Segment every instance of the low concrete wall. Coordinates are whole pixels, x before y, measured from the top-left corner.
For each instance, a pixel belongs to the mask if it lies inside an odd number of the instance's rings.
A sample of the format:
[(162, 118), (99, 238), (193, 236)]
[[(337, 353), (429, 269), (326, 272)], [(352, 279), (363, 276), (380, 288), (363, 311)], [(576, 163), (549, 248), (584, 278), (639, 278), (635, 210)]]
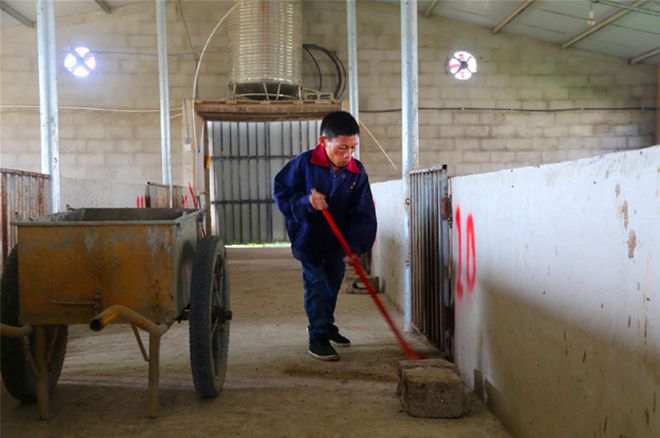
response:
[(112, 207), (116, 208), (125, 207), (136, 207), (136, 200), (138, 196), (144, 197), (145, 193), (145, 184), (121, 182), (99, 181), (93, 180), (66, 178), (61, 178), (61, 207), (63, 211), (68, 206), (73, 208), (94, 207)]
[(464, 379), (518, 437), (641, 437), (660, 436), (660, 253), (660, 145), (645, 149), (538, 167), (530, 167), (451, 179), (454, 215), (452, 261), (455, 301), (455, 357)]
[(404, 300), (403, 279), (403, 250), (401, 246), (403, 223), (404, 205), (402, 180), (392, 180), (371, 185), (375, 202), (378, 225), (377, 237), (372, 252), (372, 271), (373, 275), (379, 276), (384, 286), (384, 291), (400, 310), (403, 309)]

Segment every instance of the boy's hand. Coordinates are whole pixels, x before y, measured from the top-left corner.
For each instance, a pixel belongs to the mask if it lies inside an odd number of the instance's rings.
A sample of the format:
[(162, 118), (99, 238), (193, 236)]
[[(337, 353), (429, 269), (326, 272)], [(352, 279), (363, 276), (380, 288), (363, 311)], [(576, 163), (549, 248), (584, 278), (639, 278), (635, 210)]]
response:
[(328, 208), (328, 205), (326, 201), (326, 196), (319, 192), (314, 189), (312, 189), (309, 197), (309, 201), (313, 208), (320, 211)]

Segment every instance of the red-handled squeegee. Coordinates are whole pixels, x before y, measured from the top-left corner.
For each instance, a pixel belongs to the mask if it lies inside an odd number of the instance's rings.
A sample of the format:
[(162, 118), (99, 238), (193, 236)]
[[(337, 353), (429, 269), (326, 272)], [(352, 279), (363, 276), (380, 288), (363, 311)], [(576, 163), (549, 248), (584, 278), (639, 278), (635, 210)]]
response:
[(420, 355), (413, 351), (409, 344), (403, 338), (400, 332), (395, 325), (386, 309), (377, 295), (376, 292), (359, 262), (354, 256), (332, 217), (327, 209), (323, 209), (322, 211), (328, 223), (359, 276), (366, 287), (371, 297), (392, 331), (395, 335), (408, 360), (418, 360), (423, 358)]

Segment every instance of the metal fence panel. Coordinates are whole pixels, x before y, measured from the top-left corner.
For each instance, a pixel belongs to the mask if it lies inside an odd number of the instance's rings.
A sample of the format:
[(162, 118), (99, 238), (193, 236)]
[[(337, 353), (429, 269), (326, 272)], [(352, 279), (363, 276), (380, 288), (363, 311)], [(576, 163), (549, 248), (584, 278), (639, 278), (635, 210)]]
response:
[(449, 221), (442, 218), (441, 209), (443, 198), (447, 196), (447, 174), (445, 166), (411, 172), (411, 290), (412, 323), (415, 328), (440, 349), (441, 353), (448, 358), (452, 357), (451, 343), (453, 324), (451, 305), (451, 293), (449, 273)]
[(16, 228), (10, 223), (19, 220), (24, 220), (49, 214), (50, 210), (49, 200), (50, 184), (50, 176), (45, 174), (0, 168), (0, 196), (1, 200), (0, 223), (0, 233), (2, 252), (2, 269), (4, 269), (4, 263), (17, 241)]
[(246, 122), (226, 122), (218, 121), (208, 122), (209, 141), (212, 152), (212, 207), (220, 237), (228, 244), (265, 243), (288, 241), (284, 219), (274, 203), (272, 188), (273, 178), (291, 158), (317, 145), (319, 136), (320, 120), (306, 121)]

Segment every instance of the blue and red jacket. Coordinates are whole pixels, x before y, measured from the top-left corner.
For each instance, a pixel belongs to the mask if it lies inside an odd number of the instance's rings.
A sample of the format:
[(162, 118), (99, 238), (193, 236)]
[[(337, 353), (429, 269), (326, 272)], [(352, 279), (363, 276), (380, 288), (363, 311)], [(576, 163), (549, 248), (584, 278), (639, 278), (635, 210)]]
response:
[(354, 253), (361, 254), (370, 250), (375, 239), (377, 224), (374, 204), (367, 175), (362, 163), (352, 157), (346, 166), (334, 172), (322, 145), (318, 145), (315, 149), (302, 153), (288, 162), (274, 179), (274, 194), (276, 205), (286, 218), (286, 225), (294, 257), (303, 262), (313, 263), (334, 262), (341, 259), (345, 254), (322, 213), (311, 206), (309, 196), (313, 188), (325, 195), (330, 213)]

